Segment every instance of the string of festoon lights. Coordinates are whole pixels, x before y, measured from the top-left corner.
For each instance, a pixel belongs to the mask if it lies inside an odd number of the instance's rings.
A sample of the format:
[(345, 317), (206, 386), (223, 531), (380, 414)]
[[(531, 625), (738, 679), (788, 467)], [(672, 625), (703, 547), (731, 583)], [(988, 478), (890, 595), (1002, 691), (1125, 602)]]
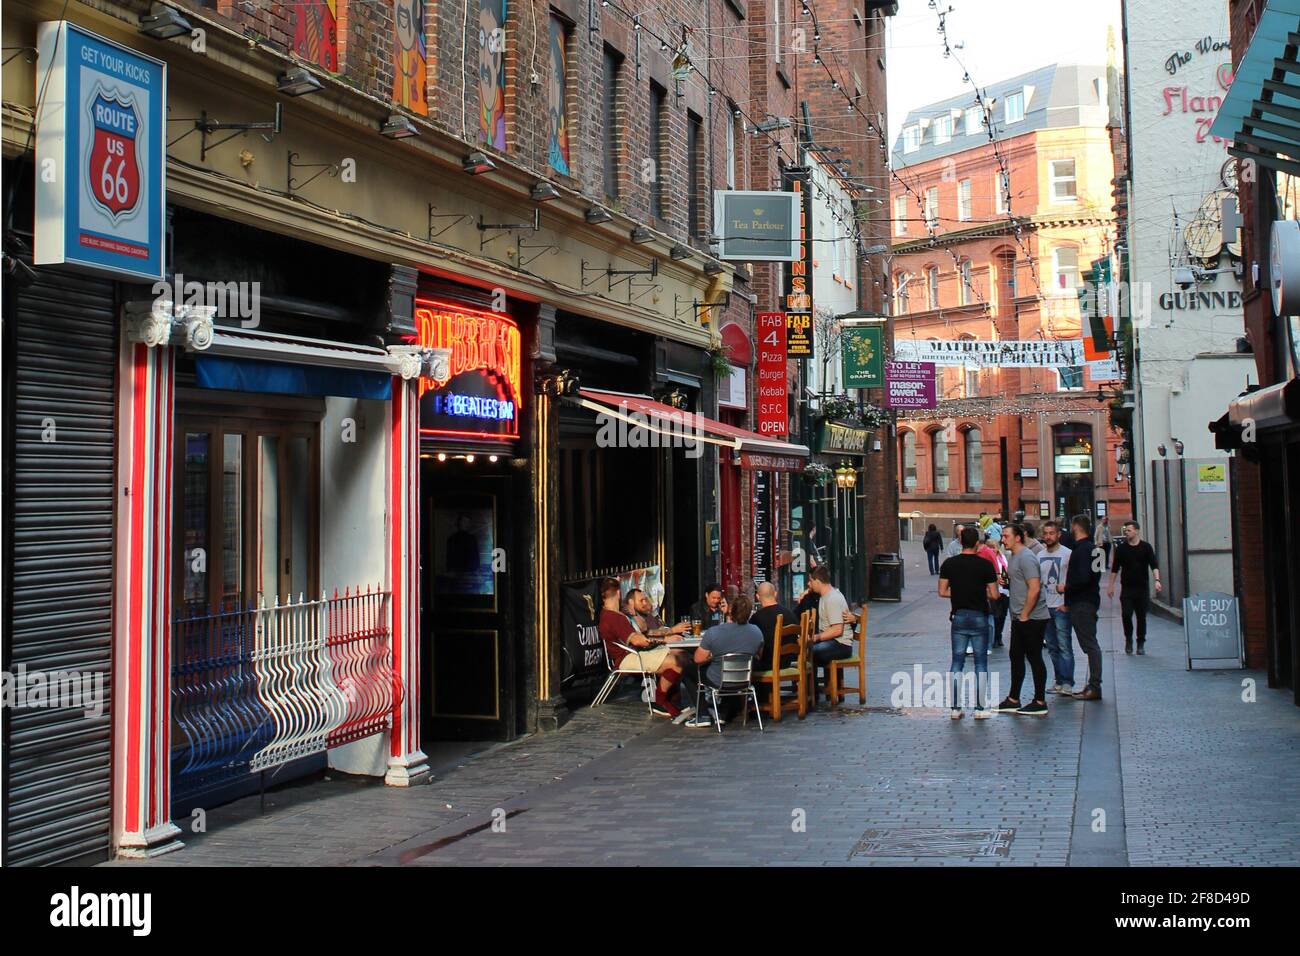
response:
[(898, 422), (930, 422), (957, 419), (993, 420), (1003, 415), (1034, 415), (1078, 412), (1082, 409), (1095, 410), (1097, 403), (1116, 396), (1099, 388), (1095, 391), (1076, 391), (1043, 393), (1012, 396), (994, 396), (940, 400), (933, 409), (898, 409)]

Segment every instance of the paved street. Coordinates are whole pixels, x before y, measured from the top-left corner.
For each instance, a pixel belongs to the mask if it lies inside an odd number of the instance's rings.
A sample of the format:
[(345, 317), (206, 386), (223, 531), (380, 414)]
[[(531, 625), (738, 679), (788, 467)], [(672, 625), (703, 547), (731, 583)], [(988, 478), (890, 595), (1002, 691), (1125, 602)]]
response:
[[(1105, 654), (1104, 702), (1050, 701), (1046, 720), (1003, 715), (987, 721), (952, 721), (937, 707), (898, 710), (891, 705), (893, 675), (948, 668), (946, 604), (936, 596), (918, 547), (909, 544), (905, 601), (871, 606), (868, 708), (851, 706), (756, 728), (728, 727), (724, 735), (651, 722), (630, 698), (596, 711), (585, 709), (558, 733), (482, 749), (439, 768), (431, 785), (406, 791), (340, 778), (273, 791), (263, 816), (254, 797), (209, 813), (207, 834), (187, 836), (187, 849), (141, 865), (325, 864), (401, 865), (619, 864), (976, 865), (1300, 865), (1300, 759), (1300, 712), (1258, 672), (1186, 672), (1181, 627), (1153, 618), (1146, 657), (1126, 656), (1116, 606), (1105, 600), (1099, 634)], [(1010, 677), (1005, 649), (992, 657), (1004, 694)], [(1243, 681), (1255, 681), (1255, 702), (1243, 702)], [(1084, 685), (1087, 662), (1079, 655), (1075, 684)]]

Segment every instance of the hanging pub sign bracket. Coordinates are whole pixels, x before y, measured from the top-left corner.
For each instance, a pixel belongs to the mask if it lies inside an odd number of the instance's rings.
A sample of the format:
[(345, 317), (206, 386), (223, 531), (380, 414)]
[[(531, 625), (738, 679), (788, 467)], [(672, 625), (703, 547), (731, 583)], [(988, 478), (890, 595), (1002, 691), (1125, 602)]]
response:
[[(436, 205), (428, 203), (428, 241), (432, 241), (439, 237), (465, 220), (472, 218), (470, 214), (457, 214), (453, 213), (435, 214)], [(435, 233), (433, 224), (434, 219), (453, 219), (453, 221)]]
[[(548, 252), (558, 252), (559, 248), (556, 244), (547, 244), (527, 243), (517, 236), (516, 241), (516, 267), (524, 268)], [(523, 252), (525, 250), (540, 250), (528, 258), (524, 259)]]
[[(294, 196), (295, 189), (301, 190), (321, 175), (326, 173), (330, 176), (336, 176), (339, 171), (339, 165), (327, 163), (313, 164), (306, 164), (296, 163), (294, 159), (300, 155), (295, 151), (289, 151), (287, 158), (287, 191), (290, 197)], [(318, 171), (301, 183), (296, 183), (294, 176), (294, 169), (317, 169)]]
[[(202, 111), (199, 117), (168, 119), (168, 122), (191, 122), (195, 125), (185, 133), (168, 143), (169, 148), (196, 131), (201, 133), (200, 161), (206, 162), (207, 153), (236, 137), (251, 131), (269, 130), (261, 135), (265, 142), (270, 143), (282, 132), (282, 103), (276, 102), (273, 120), (268, 122), (246, 123), (225, 123), (210, 119), (206, 111)], [(209, 136), (218, 131), (234, 131), (216, 142), (209, 142)]]
[(614, 269), (612, 265), (607, 266), (606, 273), (608, 284), (608, 291), (612, 292), (614, 286), (626, 282), (630, 284), (634, 276), (646, 276), (652, 279), (658, 276), (658, 259), (654, 258), (648, 269), (634, 269), (622, 270)]
[[(480, 252), (484, 250), (487, 244), (499, 238), (508, 232), (516, 230), (529, 230), (535, 232), (540, 231), (540, 209), (535, 209), (532, 223), (485, 223), (481, 214), (477, 226), (478, 230), (484, 234), (480, 240)], [(495, 234), (488, 236), (488, 231)]]
[[(581, 262), (581, 284), (584, 289), (595, 283), (605, 272), (596, 267), (589, 267), (586, 260), (584, 258)], [(587, 272), (593, 273), (592, 279), (587, 278)]]
[(675, 317), (680, 317), (688, 308), (693, 309), (697, 312), (702, 309), (711, 309), (717, 307), (727, 307), (730, 303), (730, 293), (729, 291), (724, 294), (723, 300), (712, 302), (702, 302), (698, 300), (691, 300), (686, 306), (682, 306), (680, 297), (675, 295), (674, 311)]
[[(629, 305), (633, 300), (638, 300), (645, 296), (648, 292), (655, 290), (662, 292), (663, 288), (661, 284), (649, 282), (641, 283), (637, 282), (635, 278), (631, 278), (628, 283)], [(639, 289), (640, 291), (633, 293), (633, 289)]]

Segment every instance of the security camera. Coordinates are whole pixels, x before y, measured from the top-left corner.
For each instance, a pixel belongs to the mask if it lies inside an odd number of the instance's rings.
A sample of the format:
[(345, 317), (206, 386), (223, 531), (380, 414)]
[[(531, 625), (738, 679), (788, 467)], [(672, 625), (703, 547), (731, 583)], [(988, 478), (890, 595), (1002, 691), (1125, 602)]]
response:
[(1186, 266), (1176, 268), (1174, 274), (1174, 281), (1180, 288), (1185, 290), (1190, 288), (1195, 284), (1196, 280), (1195, 274), (1191, 268)]

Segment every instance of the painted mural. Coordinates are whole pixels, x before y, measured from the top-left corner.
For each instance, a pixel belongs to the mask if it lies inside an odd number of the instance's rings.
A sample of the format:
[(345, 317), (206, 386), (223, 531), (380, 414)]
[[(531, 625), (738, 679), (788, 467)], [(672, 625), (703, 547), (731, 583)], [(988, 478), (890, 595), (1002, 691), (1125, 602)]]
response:
[(549, 165), (562, 175), (571, 175), (569, 142), (566, 105), (567, 97), (566, 82), (567, 60), (567, 28), (559, 18), (552, 16), (550, 21), (551, 69), (548, 80), (549, 158)]
[(337, 6), (340, 0), (302, 0), (292, 6), (294, 21), (293, 52), (304, 60), (332, 72), (338, 72)]
[(394, 0), (394, 74), (392, 98), (395, 103), (420, 115), (428, 115), (427, 86), (427, 57), (424, 27), (425, 0)]
[(505, 63), (506, 45), (505, 26), (508, 0), (479, 0), (479, 89), (478, 140), (501, 150), (506, 149), (505, 122)]

